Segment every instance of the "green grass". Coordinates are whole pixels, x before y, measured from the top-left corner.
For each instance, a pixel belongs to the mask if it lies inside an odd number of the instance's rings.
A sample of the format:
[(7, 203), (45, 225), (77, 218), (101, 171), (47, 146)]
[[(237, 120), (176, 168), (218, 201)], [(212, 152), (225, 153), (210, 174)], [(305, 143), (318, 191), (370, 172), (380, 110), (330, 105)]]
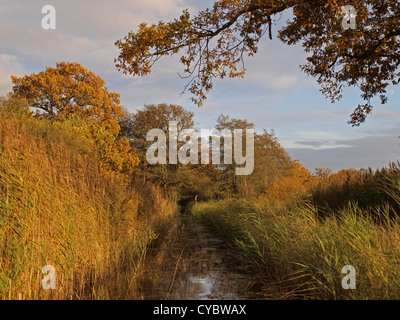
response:
[[(272, 298), (285, 299), (400, 299), (400, 216), (390, 216), (394, 209), (384, 204), (369, 209), (361, 208), (355, 203), (350, 203), (341, 210), (333, 211), (321, 218), (317, 207), (305, 200), (280, 209), (259, 205), (254, 201), (226, 200), (197, 204), (192, 211), (195, 217), (210, 225), (231, 244), (241, 258), (251, 262), (257, 272), (262, 273), (266, 286), (275, 288)], [(343, 290), (341, 283), (344, 276), (341, 272), (344, 265), (353, 265), (356, 269), (356, 290)], [(400, 196), (399, 175), (394, 175), (389, 186), (393, 200), (399, 202)]]

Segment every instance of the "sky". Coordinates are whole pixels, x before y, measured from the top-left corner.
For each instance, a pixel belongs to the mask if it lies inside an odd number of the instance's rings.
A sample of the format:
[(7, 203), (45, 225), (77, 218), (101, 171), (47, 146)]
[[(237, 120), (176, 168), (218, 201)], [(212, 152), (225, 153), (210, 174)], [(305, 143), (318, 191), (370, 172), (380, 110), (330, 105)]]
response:
[[(346, 168), (379, 168), (399, 159), (400, 144), (400, 92), (398, 87), (391, 86), (388, 91), (389, 101), (385, 106), (376, 103), (374, 111), (360, 127), (351, 127), (347, 123), (353, 110), (362, 101), (358, 88), (346, 88), (341, 101), (334, 104), (323, 96), (315, 79), (306, 76), (298, 67), (307, 60), (301, 46), (288, 46), (277, 40), (277, 31), (290, 17), (290, 12), (285, 12), (273, 28), (273, 41), (266, 37), (261, 40), (258, 54), (245, 60), (247, 72), (244, 79), (227, 79), (215, 81), (214, 87), (203, 107), (199, 108), (190, 101), (190, 94), (180, 94), (188, 81), (179, 77), (178, 72), (182, 73), (183, 67), (179, 63), (179, 57), (168, 57), (162, 60), (154, 67), (151, 75), (144, 77), (125, 76), (115, 68), (114, 58), (118, 56), (118, 50), (114, 43), (136, 28), (141, 22), (154, 23), (160, 20), (168, 21), (178, 16), (186, 8), (192, 15), (212, 4), (212, 0), (115, 0), (111, 1), (93, 0), (0, 0), (0, 96), (12, 90), (11, 75), (19, 76), (40, 72), (60, 61), (77, 62), (104, 79), (109, 89), (120, 94), (122, 105), (133, 112), (147, 104), (169, 103), (181, 105), (194, 113), (197, 126), (204, 129), (213, 128), (219, 114), (247, 120), (254, 123), (257, 132), (274, 130), (282, 146), (295, 158), (312, 171), (316, 168), (331, 168), (334, 172)], [(56, 30), (42, 30), (42, 8), (47, 4), (56, 8)]]

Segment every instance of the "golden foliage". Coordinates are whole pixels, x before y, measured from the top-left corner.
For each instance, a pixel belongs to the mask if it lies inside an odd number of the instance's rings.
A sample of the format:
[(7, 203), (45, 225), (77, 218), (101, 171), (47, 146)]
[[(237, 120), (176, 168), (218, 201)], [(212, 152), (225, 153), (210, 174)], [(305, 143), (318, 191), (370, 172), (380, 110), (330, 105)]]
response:
[(105, 81), (100, 77), (89, 71), (77, 63), (59, 62), (55, 68), (49, 67), (44, 71), (37, 74), (26, 75), (21, 78), (12, 76), (13, 88), (13, 92), (15, 96), (26, 98), (31, 107), (44, 111), (45, 115), (52, 119), (58, 119), (64, 117), (72, 117), (79, 118), (92, 123), (103, 126), (110, 130), (113, 134), (117, 135), (119, 130), (118, 121), (124, 114), (123, 109), (120, 105), (120, 98), (119, 94), (108, 91)]
[[(4, 106), (9, 103), (1, 103), (0, 116), (0, 299), (118, 299), (137, 298), (133, 280), (140, 272), (141, 261), (151, 240), (156, 236), (157, 226), (174, 213), (175, 207), (169, 200), (165, 199), (158, 188), (142, 183), (130, 185), (121, 177), (112, 177), (104, 175), (92, 138), (87, 138), (88, 128), (73, 120), (52, 122), (34, 117), (11, 118)], [(45, 291), (41, 287), (41, 268), (46, 265), (53, 265), (56, 269), (56, 290)]]
[(131, 173), (134, 167), (138, 165), (139, 159), (136, 153), (130, 146), (128, 140), (117, 138), (120, 130), (119, 120), (126, 114), (120, 104), (120, 97), (118, 93), (109, 92), (103, 79), (76, 63), (59, 62), (56, 68), (49, 68), (37, 74), (26, 75), (22, 78), (12, 77), (13, 85), (13, 97), (26, 99), (30, 107), (40, 109), (48, 119), (59, 122), (69, 118), (78, 121), (83, 121), (83, 126), (87, 126), (98, 151), (98, 156), (102, 169), (110, 174)]
[(135, 150), (130, 146), (128, 138), (118, 138), (102, 127), (96, 126), (91, 126), (91, 133), (96, 145), (99, 159), (102, 169), (109, 174), (113, 175), (121, 173), (129, 176), (132, 172), (134, 167), (136, 167), (139, 163), (139, 158)]
[[(192, 100), (201, 107), (213, 85), (213, 78), (243, 77), (245, 73), (244, 55), (252, 56), (257, 53), (259, 42), (267, 31), (272, 40), (272, 27), (286, 9), (293, 9), (293, 16), (279, 32), (279, 39), (290, 45), (301, 43), (305, 51), (309, 54), (306, 64), (301, 67), (304, 72), (316, 78), (326, 96), (333, 101), (339, 100), (344, 86), (356, 86), (362, 91), (361, 97), (366, 103), (357, 107), (351, 117), (350, 124), (359, 126), (372, 111), (371, 99), (378, 96), (383, 104), (387, 102), (386, 88), (391, 84), (397, 85), (400, 74), (398, 57), (400, 53), (399, 29), (400, 15), (400, 8), (397, 0), (383, 1), (379, 0), (357, 1), (340, 0), (318, 1), (288, 0), (284, 1), (268, 0), (218, 0), (212, 6), (192, 17), (186, 9), (179, 18), (167, 23), (162, 21), (157, 24), (149, 25), (142, 23), (136, 33), (132, 32), (115, 43), (120, 51), (119, 57), (115, 59), (116, 67), (125, 73), (142, 76), (149, 74), (154, 63), (164, 56), (173, 55), (184, 51), (180, 60), (183, 65), (186, 76), (190, 80), (186, 88), (192, 93)], [(343, 19), (342, 6), (353, 5), (357, 13), (357, 28), (353, 30), (344, 30), (342, 25)]]
[(297, 161), (293, 161), (291, 167), (285, 171), (280, 179), (279, 179), (267, 190), (266, 194), (268, 201), (278, 201), (291, 200), (293, 197), (304, 194), (304, 193), (311, 185), (314, 181), (312, 174), (301, 163)]

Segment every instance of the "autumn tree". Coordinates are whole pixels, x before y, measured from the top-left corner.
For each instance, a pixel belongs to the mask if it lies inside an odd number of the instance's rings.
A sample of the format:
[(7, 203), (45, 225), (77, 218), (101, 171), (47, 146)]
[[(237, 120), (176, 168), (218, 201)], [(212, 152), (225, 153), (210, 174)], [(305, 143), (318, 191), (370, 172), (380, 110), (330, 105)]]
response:
[(332, 170), (329, 168), (316, 168), (315, 171), (314, 175), (317, 179), (321, 180), (325, 180), (329, 178), (332, 174)]
[[(226, 182), (232, 194), (237, 196), (240, 195), (244, 197), (248, 196), (248, 176), (240, 176), (240, 177), (236, 175), (236, 163), (228, 164), (224, 163), (224, 164), (220, 166), (223, 170), (223, 174), (225, 175)], [(225, 130), (230, 131), (233, 137), (233, 130), (242, 130), (242, 138), (244, 142), (246, 138), (246, 130), (254, 129), (254, 124), (244, 119), (232, 118), (229, 116), (221, 114), (216, 120), (215, 129), (221, 133)], [(224, 135), (222, 135), (220, 143), (221, 157), (225, 159), (225, 153), (229, 152), (231, 157), (232, 155), (233, 149), (225, 150), (224, 147)], [(245, 153), (245, 142), (242, 145), (242, 154)]]
[(163, 103), (158, 105), (152, 104), (145, 105), (142, 109), (138, 109), (135, 113), (126, 112), (126, 116), (122, 118), (119, 123), (121, 128), (120, 136), (128, 138), (133, 146), (138, 152), (143, 162), (145, 159), (147, 148), (153, 143), (146, 141), (146, 137), (148, 132), (153, 129), (160, 129), (168, 135), (169, 135), (169, 125), (171, 121), (176, 121), (178, 132), (179, 132), (185, 129), (190, 129), (194, 127), (193, 113), (186, 110), (182, 106)]
[[(272, 39), (274, 22), (279, 18), (281, 13), (290, 9), (293, 15), (279, 31), (278, 38), (288, 45), (300, 44), (309, 55), (306, 63), (300, 68), (307, 74), (316, 78), (321, 87), (321, 91), (333, 102), (340, 99), (344, 86), (355, 86), (361, 90), (364, 102), (356, 107), (348, 123), (359, 126), (373, 110), (372, 99), (378, 97), (383, 105), (387, 100), (386, 88), (391, 84), (397, 85), (400, 77), (399, 65), (400, 61), (400, 3), (396, 0), (323, 0), (219, 0), (211, 7), (192, 16), (185, 10), (181, 16), (170, 22), (161, 21), (157, 24), (149, 25), (142, 23), (137, 32), (132, 32), (115, 43), (121, 52), (115, 60), (117, 68), (127, 74), (142, 76), (149, 74), (154, 63), (164, 56), (173, 55), (183, 52), (180, 60), (184, 67), (184, 71), (189, 80), (187, 87), (192, 95), (192, 100), (201, 107), (212, 87), (214, 78), (243, 77), (245, 73), (244, 59), (257, 53), (260, 40), (267, 33)], [(356, 10), (356, 29), (343, 29), (344, 14), (342, 7), (352, 5)]]
[[(146, 140), (148, 132), (153, 129), (160, 129), (166, 134), (168, 147), (169, 143), (169, 124), (172, 120), (177, 122), (178, 133), (183, 130), (193, 128), (194, 124), (193, 118), (194, 114), (177, 105), (172, 105), (163, 103), (158, 105), (152, 104), (147, 105), (133, 113), (127, 112), (125, 117), (120, 120), (121, 131), (120, 136), (128, 139), (137, 152), (141, 161), (136, 173), (140, 175), (147, 180), (161, 185), (166, 192), (173, 192), (180, 188), (181, 183), (177, 176), (177, 172), (181, 166), (180, 164), (174, 165), (167, 160), (167, 165), (156, 164), (158, 165), (149, 165), (146, 158), (147, 149), (154, 143)], [(169, 153), (167, 150), (167, 159), (169, 159)]]
[(71, 117), (80, 118), (108, 128), (116, 135), (119, 130), (118, 121), (124, 114), (123, 109), (120, 105), (120, 96), (118, 93), (110, 92), (106, 86), (106, 82), (100, 77), (77, 63), (60, 62), (56, 64), (56, 68), (49, 67), (44, 71), (37, 74), (26, 75), (20, 78), (12, 76), (13, 87), (12, 91), (15, 96), (26, 98), (32, 108), (40, 110), (41, 114), (51, 119), (56, 119), (62, 117)]
[(275, 202), (282, 203), (285, 201), (290, 201), (296, 197), (302, 197), (315, 183), (315, 177), (313, 177), (310, 171), (305, 167), (297, 160), (295, 160), (290, 162), (289, 166), (282, 172), (280, 178), (274, 181), (266, 191), (266, 195), (269, 202)]
[(30, 107), (37, 110), (37, 116), (43, 116), (55, 121), (62, 121), (66, 119), (74, 119), (80, 121), (90, 128), (91, 137), (95, 142), (101, 165), (106, 172), (122, 172), (129, 173), (138, 163), (138, 158), (135, 152), (130, 146), (128, 141), (118, 137), (120, 127), (118, 122), (124, 115), (124, 111), (120, 104), (120, 97), (118, 93), (110, 92), (102, 78), (77, 63), (59, 62), (55, 68), (49, 67), (44, 71), (37, 74), (26, 75), (20, 78), (12, 76), (13, 87), (11, 97), (25, 99)]
[(280, 144), (273, 130), (269, 131), (265, 130), (260, 134), (256, 134), (255, 139), (255, 164), (254, 173), (249, 178), (249, 183), (252, 189), (251, 194), (255, 196), (265, 193), (268, 188), (275, 183), (283, 178), (293, 166), (293, 161), (288, 153)]
[[(225, 187), (225, 181), (221, 171), (211, 164), (193, 164), (183, 165), (178, 162), (177, 164), (171, 164), (169, 160), (169, 138), (170, 130), (169, 125), (171, 121), (177, 122), (177, 134), (181, 133), (184, 129), (194, 129), (195, 125), (193, 113), (186, 110), (181, 106), (162, 103), (157, 105), (153, 104), (146, 105), (142, 108), (132, 113), (126, 111), (126, 115), (120, 122), (121, 129), (120, 136), (128, 138), (131, 144), (137, 151), (141, 161), (139, 166), (136, 169), (136, 176), (140, 176), (149, 181), (161, 185), (167, 194), (177, 195), (179, 203), (183, 206), (196, 198), (200, 201), (212, 198), (219, 198), (225, 196), (228, 192)], [(167, 148), (167, 164), (157, 164), (151, 165), (147, 162), (146, 155), (148, 148), (155, 142), (147, 141), (147, 133), (153, 129), (160, 129), (166, 134)], [(177, 148), (181, 147), (183, 143), (178, 141)], [(199, 160), (201, 151), (199, 146)]]
[[(236, 176), (235, 171), (235, 164), (231, 165), (224, 165), (224, 174), (226, 177), (226, 183), (230, 186), (232, 194), (242, 197), (247, 198), (257, 197), (262, 194), (275, 183), (284, 177), (293, 166), (293, 162), (289, 155), (280, 144), (273, 130), (269, 131), (264, 129), (261, 133), (255, 133), (254, 138), (254, 169), (252, 174), (248, 176)], [(219, 115), (216, 121), (216, 129), (221, 131), (227, 129), (231, 131), (239, 129), (243, 131), (243, 138), (245, 138), (245, 130), (254, 129), (254, 124), (243, 119), (232, 118), (226, 115)], [(223, 150), (223, 143), (220, 148)], [(242, 150), (243, 154), (246, 151)]]

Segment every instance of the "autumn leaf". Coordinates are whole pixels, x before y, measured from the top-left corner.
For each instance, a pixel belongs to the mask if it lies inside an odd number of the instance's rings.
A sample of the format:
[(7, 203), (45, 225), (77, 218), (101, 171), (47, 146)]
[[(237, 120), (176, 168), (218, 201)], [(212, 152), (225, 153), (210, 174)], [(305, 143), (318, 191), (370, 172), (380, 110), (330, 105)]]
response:
[[(228, 76), (232, 78), (245, 76), (245, 57), (257, 54), (259, 41), (267, 32), (271, 39), (274, 23), (284, 11), (291, 9), (293, 13), (292, 17), (278, 33), (279, 39), (289, 45), (300, 44), (309, 55), (305, 64), (300, 67), (302, 71), (316, 78), (321, 87), (322, 93), (333, 102), (341, 99), (344, 87), (355, 86), (361, 90), (361, 98), (367, 103), (359, 105), (351, 116), (350, 124), (356, 126), (363, 122), (373, 108), (371, 100), (375, 97), (379, 97), (382, 104), (387, 103), (386, 88), (391, 84), (396, 85), (400, 79), (399, 67), (400, 63), (400, 3), (395, 0), (351, 0), (306, 1), (302, 0), (219, 0), (211, 7), (191, 17), (187, 10), (178, 18), (170, 22), (161, 22), (149, 26), (143, 22), (137, 32), (132, 32), (115, 43), (121, 53), (115, 60), (117, 68), (127, 74), (142, 76), (149, 74), (154, 64), (164, 56), (182, 54), (180, 61), (184, 67), (184, 77), (188, 79), (188, 83), (183, 92), (189, 91), (195, 104), (202, 106), (214, 84), (214, 79)], [(343, 19), (342, 6), (352, 5), (357, 11), (356, 30), (344, 30), (342, 25)]]

